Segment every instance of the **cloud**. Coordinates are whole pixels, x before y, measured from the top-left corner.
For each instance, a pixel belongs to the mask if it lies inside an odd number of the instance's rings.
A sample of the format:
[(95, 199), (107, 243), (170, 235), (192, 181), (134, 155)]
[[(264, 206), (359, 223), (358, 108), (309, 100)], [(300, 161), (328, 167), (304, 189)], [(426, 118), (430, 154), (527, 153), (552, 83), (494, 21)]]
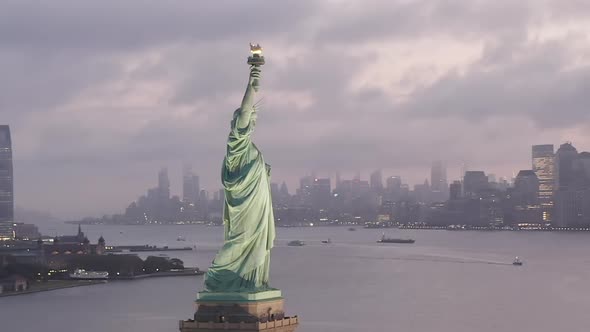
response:
[(293, 190), (298, 176), (314, 171), (326, 175), (384, 168), (384, 174), (401, 175), (411, 183), (422, 183), (432, 159), (447, 160), (451, 179), (458, 176), (459, 164), (466, 160), (473, 167), (506, 176), (529, 165), (529, 145), (572, 139), (580, 151), (589, 148), (584, 121), (589, 119), (584, 92), (589, 90), (590, 43), (587, 37), (590, 9), (584, 1), (430, 1), (426, 0), (316, 1), (218, 1), (203, 3), (180, 1), (102, 1), (93, 3), (65, 0), (42, 3), (25, 0), (4, 0), (0, 14), (0, 120), (12, 126), (18, 204), (67, 218), (117, 212), (155, 183), (158, 167), (169, 166), (174, 192), (179, 192), (181, 164), (190, 160), (208, 190), (219, 188), (219, 170), (232, 111), (238, 107), (247, 77), (247, 45), (249, 41), (261, 42), (267, 58), (262, 80), (263, 98), (255, 140), (272, 166), (274, 181), (287, 180)]

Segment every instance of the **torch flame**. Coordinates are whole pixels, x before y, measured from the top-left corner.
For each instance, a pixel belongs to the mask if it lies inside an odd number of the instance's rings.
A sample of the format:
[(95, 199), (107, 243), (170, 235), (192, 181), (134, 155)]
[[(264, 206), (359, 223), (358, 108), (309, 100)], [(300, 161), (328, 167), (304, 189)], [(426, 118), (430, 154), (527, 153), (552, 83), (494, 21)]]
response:
[(254, 45), (250, 43), (250, 50), (252, 54), (261, 55), (262, 53), (262, 47), (258, 44)]

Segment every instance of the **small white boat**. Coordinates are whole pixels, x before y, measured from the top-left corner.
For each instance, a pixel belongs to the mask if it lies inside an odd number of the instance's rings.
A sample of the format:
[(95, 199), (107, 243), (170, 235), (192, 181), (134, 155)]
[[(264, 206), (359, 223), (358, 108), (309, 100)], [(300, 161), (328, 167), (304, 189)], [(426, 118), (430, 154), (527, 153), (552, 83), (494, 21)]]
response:
[(177, 241), (186, 241), (186, 239), (182, 236), (178, 236), (177, 239)]
[(326, 240), (322, 240), (321, 242), (325, 244), (329, 244), (332, 243), (331, 239), (329, 238)]
[(70, 274), (70, 278), (73, 279), (93, 280), (94, 279), (108, 279), (109, 273), (105, 271), (87, 271), (83, 269), (77, 269), (72, 273)]
[(516, 266), (522, 266), (523, 264), (523, 262), (518, 258), (520, 257), (515, 257), (515, 258), (512, 264)]
[(295, 240), (288, 242), (287, 245), (290, 246), (303, 246), (306, 244), (303, 241), (299, 240)]

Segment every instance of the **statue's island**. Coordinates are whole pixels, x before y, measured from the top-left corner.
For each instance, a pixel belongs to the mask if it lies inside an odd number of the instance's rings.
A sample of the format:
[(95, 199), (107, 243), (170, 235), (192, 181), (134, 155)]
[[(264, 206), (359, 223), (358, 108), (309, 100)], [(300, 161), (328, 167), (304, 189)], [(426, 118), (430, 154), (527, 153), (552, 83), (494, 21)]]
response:
[(298, 316), (286, 317), (283, 307), (284, 300), (280, 290), (270, 287), (269, 282), (270, 253), (275, 237), (275, 229), (270, 186), (270, 166), (265, 163), (262, 153), (250, 139), (256, 124), (257, 106), (254, 102), (260, 87), (259, 83), (262, 66), (265, 62), (260, 45), (250, 45), (251, 55), (248, 59), (250, 71), (247, 87), (240, 107), (233, 114), (221, 176), (225, 194), (223, 215), (224, 225), (224, 244), (217, 254), (205, 276), (205, 289), (197, 294), (195, 318), (180, 322), (180, 332), (229, 331), (251, 331), (294, 332), (298, 325)]

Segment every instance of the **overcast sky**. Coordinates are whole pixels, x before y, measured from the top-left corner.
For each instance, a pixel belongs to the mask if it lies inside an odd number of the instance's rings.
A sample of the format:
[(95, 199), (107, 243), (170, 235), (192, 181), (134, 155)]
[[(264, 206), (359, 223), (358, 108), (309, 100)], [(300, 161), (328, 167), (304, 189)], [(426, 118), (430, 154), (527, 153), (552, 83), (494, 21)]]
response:
[(261, 42), (268, 63), (263, 67), (262, 92), (264, 99), (254, 139), (273, 168), (273, 182), (286, 180), (292, 192), (299, 176), (315, 171), (320, 176), (333, 176), (338, 169), (347, 177), (360, 170), (365, 178), (374, 168), (382, 168), (384, 175), (401, 175), (409, 184), (425, 181), (432, 160), (441, 159), (448, 163), (450, 180), (458, 178), (462, 161), (472, 169), (509, 177), (521, 169), (530, 168), (530, 145), (571, 141), (580, 151), (590, 149), (588, 94), (590, 87), (590, 1), (544, 0), (384, 1), (149, 1), (145, 0), (53, 1), (0, 0), (0, 124), (10, 124), (13, 136), (16, 204), (67, 218), (116, 213), (156, 183), (158, 168), (169, 167), (173, 193), (180, 194), (182, 162), (191, 162), (206, 190), (220, 189), (219, 176), (231, 114), (239, 105), (248, 76), (248, 42)]

